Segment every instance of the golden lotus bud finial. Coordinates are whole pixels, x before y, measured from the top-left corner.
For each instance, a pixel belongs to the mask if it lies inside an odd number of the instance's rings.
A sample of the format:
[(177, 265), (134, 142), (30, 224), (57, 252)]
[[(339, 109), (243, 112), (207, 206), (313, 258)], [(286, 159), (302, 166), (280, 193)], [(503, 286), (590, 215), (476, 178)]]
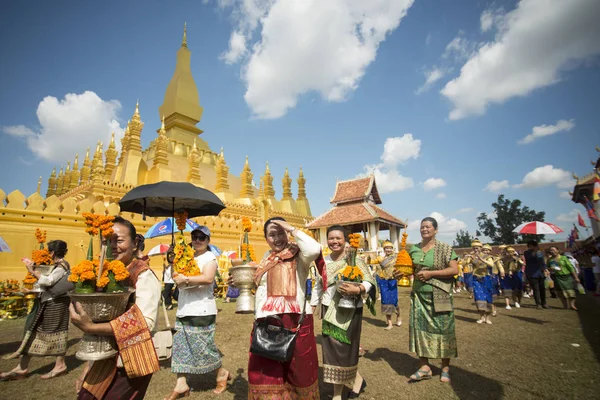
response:
[(194, 138), (193, 146), (193, 150), (196, 151), (197, 151), (197, 149), (196, 138)]
[(572, 175), (573, 179), (578, 180), (579, 180), (579, 177), (574, 173), (572, 173)]
[(115, 132), (113, 131), (111, 135), (111, 140), (110, 144), (114, 145), (115, 143)]
[(600, 146), (597, 145), (595, 148), (597, 152), (600, 152)]
[(163, 113), (162, 119), (161, 130), (164, 130), (165, 128), (165, 122), (164, 124), (165, 118)]
[(267, 160), (266, 165), (266, 167), (265, 174), (269, 174), (270, 172), (269, 164)]
[(139, 99), (137, 99), (136, 102), (136, 106), (134, 115), (139, 115)]
[(569, 195), (572, 197), (574, 193), (570, 191), (568, 191)]
[(220, 152), (220, 157), (224, 159), (224, 151), (223, 147), (221, 147)]
[(90, 147), (88, 146), (86, 151), (85, 160), (89, 160)]
[(187, 48), (187, 24), (188, 23), (184, 22), (184, 30), (183, 34), (182, 45), (180, 46)]
[(247, 167), (249, 167), (249, 160), (248, 155), (246, 156), (245, 165)]

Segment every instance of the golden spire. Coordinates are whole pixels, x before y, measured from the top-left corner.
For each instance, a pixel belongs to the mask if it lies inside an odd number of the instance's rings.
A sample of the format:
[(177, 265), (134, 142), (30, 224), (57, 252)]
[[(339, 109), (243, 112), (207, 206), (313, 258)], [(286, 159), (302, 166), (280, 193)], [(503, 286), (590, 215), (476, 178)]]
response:
[(156, 141), (156, 149), (154, 158), (153, 163), (153, 169), (155, 164), (157, 166), (161, 165), (166, 166), (168, 165), (167, 151), (168, 149), (168, 140), (166, 134), (164, 123), (164, 118), (163, 116), (162, 124), (161, 128), (158, 133), (158, 137)]
[(80, 178), (80, 174), (78, 162), (78, 154), (76, 154), (75, 159), (73, 165), (73, 167), (70, 178), (70, 183), (69, 187), (71, 190), (76, 188), (79, 184)]
[(228, 174), (229, 168), (226, 164), (224, 157), (224, 152), (222, 147), (220, 153), (217, 158), (216, 167), (216, 179), (215, 192), (224, 192), (229, 190), (228, 179)]
[(291, 188), (292, 180), (289, 175), (288, 168), (286, 167), (283, 179), (282, 178), (283, 192), (283, 199), (292, 199), (292, 193)]
[(187, 24), (188, 23), (184, 22), (184, 29), (182, 42), (181, 46), (187, 48)]
[(299, 176), (297, 180), (298, 186), (298, 199), (306, 199), (306, 193), (305, 186), (306, 180), (304, 177), (302, 167), (300, 167), (300, 169)]
[(47, 190), (46, 197), (50, 197), (56, 193), (56, 187), (57, 183), (56, 176), (56, 167), (54, 166), (51, 174), (48, 180), (48, 186)]
[(103, 147), (101, 141), (98, 141), (95, 153), (92, 161), (91, 170), (91, 180), (97, 180), (101, 181), (104, 175), (103, 170), (103, 162), (102, 149)]
[(42, 180), (42, 176), (40, 176), (38, 180), (37, 189), (37, 193), (40, 194), (41, 194), (41, 188)]
[(141, 152), (142, 149), (141, 144), (141, 134), (144, 124), (141, 120), (139, 109), (139, 100), (136, 104), (136, 108), (133, 116), (132, 117), (131, 121), (128, 125), (129, 130), (129, 134), (127, 150), (130, 151), (137, 151)]
[(116, 163), (118, 152), (116, 149), (115, 140), (115, 134), (116, 133), (112, 132), (111, 139), (110, 143), (105, 153), (105, 180), (112, 180), (112, 176), (114, 171), (116, 167)]
[(188, 156), (188, 162), (189, 166), (187, 178), (188, 182), (195, 184), (201, 184), (201, 177), (199, 171), (200, 157), (198, 149), (196, 144), (196, 140), (194, 140), (193, 146), (192, 150)]
[(86, 153), (82, 168), (81, 167), (80, 178), (80, 184), (85, 184), (89, 182), (91, 170), (90, 150), (89, 146), (86, 151)]
[(70, 161), (68, 161), (67, 167), (65, 170), (64, 175), (63, 190), (63, 194), (69, 191), (71, 186), (71, 172)]
[(121, 165), (124, 159), (125, 152), (126, 153), (129, 149), (129, 128), (130, 120), (128, 120), (126, 127), (124, 131), (124, 135), (121, 139), (121, 150), (118, 161), (118, 165)]
[(275, 195), (275, 191), (273, 185), (273, 176), (271, 175), (268, 162), (267, 161), (264, 175), (261, 179), (262, 182), (263, 180), (264, 185), (264, 193), (266, 197), (271, 197)]
[(253, 174), (251, 171), (249, 164), (248, 156), (247, 155), (245, 163), (244, 168), (240, 176), (242, 182), (241, 183), (240, 198), (252, 198), (254, 194), (252, 184)]
[(56, 194), (58, 196), (62, 195), (63, 191), (64, 178), (63, 171), (63, 167), (61, 166), (57, 179), (57, 183)]

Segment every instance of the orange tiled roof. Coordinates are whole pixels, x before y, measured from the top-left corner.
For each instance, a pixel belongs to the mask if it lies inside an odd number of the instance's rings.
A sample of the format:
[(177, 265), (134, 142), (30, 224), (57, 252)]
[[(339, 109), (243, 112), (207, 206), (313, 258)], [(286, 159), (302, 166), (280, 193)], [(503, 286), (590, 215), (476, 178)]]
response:
[(371, 193), (373, 196), (373, 200), (377, 205), (382, 203), (376, 186), (374, 176), (372, 175), (368, 177), (337, 182), (336, 186), (336, 190), (331, 201), (332, 204), (340, 204), (357, 201), (365, 201)]
[(373, 204), (363, 203), (343, 204), (334, 207), (324, 214), (320, 216), (307, 225), (307, 228), (313, 229), (335, 225), (347, 225), (365, 222), (376, 221), (381, 221), (396, 225), (405, 226), (404, 222), (382, 209)]

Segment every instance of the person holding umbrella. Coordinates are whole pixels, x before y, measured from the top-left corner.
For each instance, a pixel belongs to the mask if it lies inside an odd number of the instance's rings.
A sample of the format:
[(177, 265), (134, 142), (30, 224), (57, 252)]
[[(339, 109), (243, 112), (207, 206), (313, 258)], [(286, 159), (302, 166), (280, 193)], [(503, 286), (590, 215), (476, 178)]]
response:
[(527, 245), (528, 250), (524, 251), (525, 265), (525, 273), (528, 281), (533, 291), (536, 305), (538, 309), (546, 309), (550, 307), (546, 303), (546, 293), (544, 283), (545, 277), (549, 276), (547, 268), (544, 259), (544, 253), (539, 250), (538, 243), (534, 240), (530, 240)]
[(190, 391), (187, 381), (187, 374), (203, 374), (217, 370), (216, 385), (213, 393), (222, 393), (226, 388), (227, 381), (231, 379), (229, 371), (223, 368), (219, 351), (215, 343), (216, 320), (217, 310), (213, 288), (217, 267), (216, 256), (209, 250), (210, 236), (210, 229), (205, 226), (200, 226), (191, 232), (192, 244), (195, 254), (195, 260), (200, 270), (200, 275), (194, 276), (188, 276), (181, 274), (174, 274), (173, 279), (180, 289), (178, 303), (177, 317), (175, 325), (176, 332), (173, 338), (173, 346), (171, 371), (177, 374), (177, 379), (175, 387), (167, 399), (172, 400), (189, 395)]

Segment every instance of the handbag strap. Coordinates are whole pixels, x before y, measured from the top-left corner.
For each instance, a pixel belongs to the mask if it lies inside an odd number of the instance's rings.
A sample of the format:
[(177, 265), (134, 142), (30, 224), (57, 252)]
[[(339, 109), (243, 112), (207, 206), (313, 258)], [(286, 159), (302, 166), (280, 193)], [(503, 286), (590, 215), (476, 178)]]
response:
[(162, 307), (165, 320), (167, 328), (170, 328), (170, 324), (166, 308), (164, 298), (161, 303), (162, 303)]

